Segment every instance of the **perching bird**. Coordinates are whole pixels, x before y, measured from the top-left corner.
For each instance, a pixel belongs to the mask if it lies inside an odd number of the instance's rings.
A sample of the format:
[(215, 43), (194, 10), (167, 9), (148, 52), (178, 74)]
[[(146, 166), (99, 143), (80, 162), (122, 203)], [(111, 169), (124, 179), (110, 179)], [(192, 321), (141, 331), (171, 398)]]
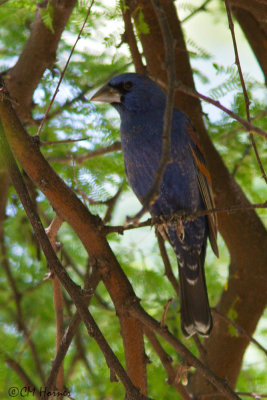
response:
[[(198, 333), (205, 336), (210, 333), (212, 326), (212, 319), (210, 311), (204, 273), (204, 264), (208, 235), (214, 252), (218, 256), (218, 250), (216, 242), (216, 218), (214, 214), (196, 218), (190, 221), (183, 221), (169, 218), (181, 209), (191, 212), (213, 208), (213, 202), (210, 177), (198, 137), (188, 118), (178, 109), (174, 108), (171, 133), (171, 162), (167, 163), (159, 191), (159, 195), (150, 207), (151, 216), (163, 217), (167, 222), (158, 228), (163, 237), (167, 237), (176, 254), (179, 267), (181, 310), (181, 325), (183, 333), (188, 336)], [(161, 157), (163, 121), (166, 99), (164, 91), (153, 81), (144, 75), (133, 73), (125, 73), (113, 78), (93, 96), (90, 100), (109, 103), (119, 112), (121, 119), (120, 133), (126, 173), (129, 184), (142, 204), (154, 182), (155, 174)]]

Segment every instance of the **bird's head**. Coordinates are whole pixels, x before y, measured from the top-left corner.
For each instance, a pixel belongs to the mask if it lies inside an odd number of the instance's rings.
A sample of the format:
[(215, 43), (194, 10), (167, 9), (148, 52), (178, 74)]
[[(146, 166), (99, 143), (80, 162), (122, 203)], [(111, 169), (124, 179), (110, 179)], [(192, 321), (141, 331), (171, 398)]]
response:
[(107, 103), (109, 103), (117, 109), (120, 114), (128, 111), (134, 113), (142, 112), (142, 113), (150, 110), (164, 107), (166, 99), (164, 92), (157, 84), (145, 75), (134, 73), (125, 73), (114, 77), (105, 85), (101, 88), (92, 96), (91, 101), (97, 101)]

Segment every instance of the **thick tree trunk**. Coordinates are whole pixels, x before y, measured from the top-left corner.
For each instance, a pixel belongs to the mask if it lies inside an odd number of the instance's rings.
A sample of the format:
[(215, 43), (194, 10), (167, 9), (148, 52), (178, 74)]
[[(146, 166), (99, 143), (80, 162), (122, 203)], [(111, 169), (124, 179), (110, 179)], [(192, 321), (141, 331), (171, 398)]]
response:
[(233, 6), (232, 9), (236, 18), (246, 37), (256, 57), (264, 75), (265, 79), (265, 83), (267, 84), (267, 59), (266, 55), (267, 51), (267, 23), (266, 25), (267, 17), (267, 3), (265, 6), (265, 12), (263, 16), (265, 19), (265, 23), (258, 20), (251, 12), (244, 9), (240, 7), (234, 7), (235, 1), (232, 1)]

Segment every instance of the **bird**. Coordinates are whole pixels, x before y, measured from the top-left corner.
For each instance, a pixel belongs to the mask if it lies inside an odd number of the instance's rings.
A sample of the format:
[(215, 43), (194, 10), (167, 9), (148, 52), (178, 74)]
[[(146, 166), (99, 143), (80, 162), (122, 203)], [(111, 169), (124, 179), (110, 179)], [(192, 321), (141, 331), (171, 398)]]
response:
[[(174, 218), (175, 214), (182, 210), (190, 213), (194, 213), (200, 210), (213, 210), (214, 204), (210, 175), (198, 134), (187, 116), (174, 106), (173, 111), (170, 137), (171, 141), (171, 161), (166, 165), (157, 195), (149, 207), (149, 211), (153, 217), (159, 218), (164, 222), (158, 226), (158, 230), (164, 239), (168, 240), (176, 255), (178, 263), (180, 288), (180, 296), (181, 330), (186, 337), (198, 334), (208, 337), (213, 326), (207, 291), (204, 266), (208, 236), (215, 255), (219, 256), (217, 244), (217, 223), (216, 214), (211, 212), (190, 220)], [(166, 95), (164, 91), (156, 82), (145, 75), (137, 73), (123, 73), (112, 78), (92, 96), (91, 101), (107, 103), (114, 107), (118, 112), (121, 120), (120, 130), (122, 150), (127, 180), (138, 199), (143, 204), (154, 182), (157, 169), (161, 158), (162, 146), (162, 135), (166, 102)]]

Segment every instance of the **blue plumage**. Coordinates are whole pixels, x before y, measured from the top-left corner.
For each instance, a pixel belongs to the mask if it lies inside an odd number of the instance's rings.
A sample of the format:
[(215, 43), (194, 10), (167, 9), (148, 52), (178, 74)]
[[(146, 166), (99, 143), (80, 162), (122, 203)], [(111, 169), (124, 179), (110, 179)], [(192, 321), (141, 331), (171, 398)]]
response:
[[(179, 267), (181, 303), (181, 324), (183, 332), (188, 336), (197, 332), (205, 336), (211, 331), (212, 323), (207, 296), (204, 272), (204, 262), (208, 234), (215, 253), (218, 253), (216, 242), (216, 219), (214, 215), (199, 217), (191, 221), (169, 220), (178, 210), (184, 210), (192, 212), (213, 207), (210, 178), (198, 138), (189, 120), (181, 111), (174, 108), (171, 135), (171, 153), (172, 161), (166, 166), (158, 197), (149, 210), (153, 216), (162, 216), (167, 222), (158, 227), (161, 234), (169, 240), (177, 256)], [(161, 157), (163, 121), (166, 99), (165, 93), (157, 84), (144, 75), (127, 73), (112, 78), (108, 84), (102, 88), (93, 96), (92, 100), (108, 102), (112, 104), (120, 114), (121, 120), (121, 139), (126, 173), (129, 183), (142, 204), (154, 181), (155, 174)]]

